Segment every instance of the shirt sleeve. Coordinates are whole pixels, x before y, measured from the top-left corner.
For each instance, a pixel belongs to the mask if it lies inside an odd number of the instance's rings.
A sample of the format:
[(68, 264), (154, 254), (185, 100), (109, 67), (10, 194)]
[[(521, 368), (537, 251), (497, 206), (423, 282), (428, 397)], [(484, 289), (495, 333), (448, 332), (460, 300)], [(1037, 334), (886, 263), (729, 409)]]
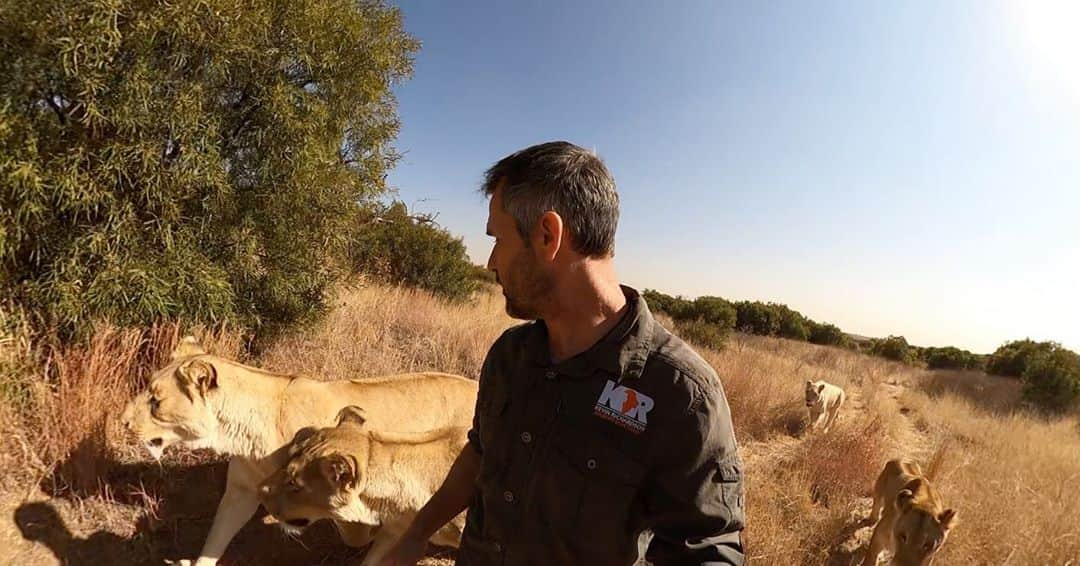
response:
[(485, 401), (490, 397), (491, 367), (491, 361), (498, 342), (495, 342), (490, 349), (483, 362), (479, 378), (477, 402), (474, 408), (474, 414), (471, 428), (467, 434), (468, 442), (479, 456), (483, 454), (483, 448), (480, 436), (481, 422), (486, 405)]
[(743, 476), (731, 422), (730, 411), (719, 380), (713, 375), (714, 382), (703, 386), (691, 381), (691, 400), (684, 419), (670, 436), (674, 442), (665, 467), (657, 471), (654, 486), (647, 497), (648, 523), (654, 534), (646, 553), (646, 559), (653, 565), (723, 565), (742, 566), (745, 562), (741, 531), (744, 527)]

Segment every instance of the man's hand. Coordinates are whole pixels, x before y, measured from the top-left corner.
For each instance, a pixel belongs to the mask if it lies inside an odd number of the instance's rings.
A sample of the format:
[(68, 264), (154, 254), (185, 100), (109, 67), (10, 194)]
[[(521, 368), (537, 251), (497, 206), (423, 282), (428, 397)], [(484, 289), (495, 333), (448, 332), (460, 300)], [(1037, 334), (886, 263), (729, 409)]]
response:
[(426, 540), (420, 539), (410, 531), (405, 534), (394, 546), (383, 559), (378, 566), (414, 566), (424, 554), (426, 550), (427, 544)]

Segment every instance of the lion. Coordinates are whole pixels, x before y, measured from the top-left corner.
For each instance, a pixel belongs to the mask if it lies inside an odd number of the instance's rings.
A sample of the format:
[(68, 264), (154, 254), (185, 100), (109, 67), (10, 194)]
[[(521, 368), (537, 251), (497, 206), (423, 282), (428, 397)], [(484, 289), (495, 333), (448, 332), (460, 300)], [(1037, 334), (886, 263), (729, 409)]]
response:
[[(377, 565), (411, 524), (417, 513), (434, 494), (468, 441), (469, 427), (447, 427), (420, 433), (400, 433), (371, 430), (366, 424), (366, 411), (356, 406), (342, 408), (336, 427), (301, 430), (288, 449), (288, 461), (259, 486), (259, 500), (287, 533), (296, 534), (313, 522), (322, 519), (332, 519), (340, 523), (357, 523), (370, 526), (375, 531), (374, 540), (363, 561), (362, 566)], [(459, 547), (466, 514), (462, 513), (434, 534), (430, 542), (444, 546)]]
[(805, 385), (805, 400), (810, 416), (810, 429), (814, 430), (824, 424), (823, 432), (827, 432), (838, 417), (840, 409), (846, 398), (846, 394), (841, 387), (822, 381), (813, 382), (808, 380)]
[(911, 461), (897, 459), (888, 462), (875, 483), (871, 521), (877, 521), (863, 566), (875, 566), (879, 555), (884, 549), (892, 553), (892, 564), (900, 566), (929, 566), (945, 541), (952, 527), (956, 525), (957, 512), (946, 508), (917, 463)]
[[(417, 373), (358, 380), (326, 381), (274, 373), (208, 354), (192, 336), (181, 340), (167, 365), (151, 376), (147, 389), (128, 403), (120, 419), (157, 460), (170, 445), (181, 444), (191, 448), (208, 448), (231, 457), (228, 467), (226, 487), (196, 566), (214, 566), (235, 534), (252, 517), (259, 505), (257, 486), (280, 467), (284, 448), (302, 428), (330, 426), (343, 406), (364, 405), (369, 424), (382, 430), (417, 432), (448, 426), (470, 426), (477, 398), (477, 382), (466, 378), (442, 373)], [(362, 547), (372, 540), (369, 532), (354, 525), (337, 525), (346, 543)]]

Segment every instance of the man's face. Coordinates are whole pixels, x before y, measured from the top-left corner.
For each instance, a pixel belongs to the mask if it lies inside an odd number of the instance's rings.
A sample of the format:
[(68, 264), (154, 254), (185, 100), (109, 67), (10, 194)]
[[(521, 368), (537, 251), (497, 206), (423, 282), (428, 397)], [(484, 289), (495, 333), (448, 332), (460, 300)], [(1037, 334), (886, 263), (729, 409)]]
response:
[(553, 280), (550, 267), (542, 264), (530, 242), (523, 238), (518, 231), (514, 218), (503, 210), (502, 189), (505, 181), (500, 181), (490, 201), (487, 232), (495, 241), (486, 267), (495, 273), (497, 281), (503, 289), (507, 313), (514, 318), (530, 320), (542, 318), (544, 304), (553, 287)]

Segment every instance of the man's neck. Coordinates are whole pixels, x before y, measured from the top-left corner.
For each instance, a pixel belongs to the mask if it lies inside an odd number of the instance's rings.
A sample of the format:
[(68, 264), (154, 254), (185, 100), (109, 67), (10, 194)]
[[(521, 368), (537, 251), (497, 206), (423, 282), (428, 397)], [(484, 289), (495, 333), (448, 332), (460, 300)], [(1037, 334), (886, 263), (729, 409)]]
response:
[(627, 300), (619, 284), (611, 261), (586, 260), (580, 264), (557, 286), (549, 311), (543, 318), (548, 333), (549, 351), (552, 361), (559, 363), (589, 349), (602, 338), (619, 322), (627, 307)]

